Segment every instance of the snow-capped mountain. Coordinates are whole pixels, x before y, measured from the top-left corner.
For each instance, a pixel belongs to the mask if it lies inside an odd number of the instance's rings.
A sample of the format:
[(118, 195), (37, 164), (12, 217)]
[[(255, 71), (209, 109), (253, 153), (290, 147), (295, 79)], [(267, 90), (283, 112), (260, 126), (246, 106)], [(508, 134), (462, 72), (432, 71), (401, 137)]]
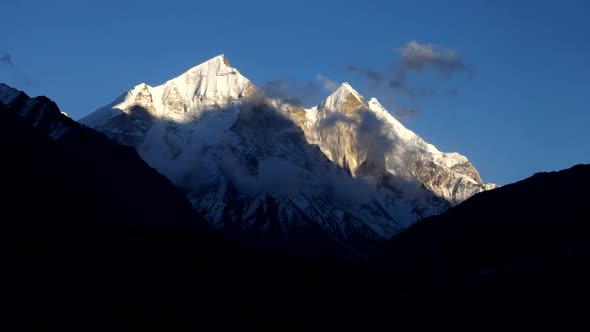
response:
[[(437, 195), (454, 205), (487, 188), (476, 170), (467, 158), (457, 153), (443, 153), (406, 128), (397, 120), (374, 98), (366, 100), (347, 83), (343, 83), (337, 90), (319, 105), (310, 109), (291, 112), (293, 118), (305, 132), (307, 140), (310, 144), (317, 144), (328, 158), (350, 172), (354, 176), (364, 174), (368, 171), (381, 174), (389, 174), (407, 179), (411, 181), (416, 180)], [(489, 184), (488, 189), (495, 188), (494, 184)]]
[(362, 255), (367, 253), (379, 241), (390, 237), (419, 219), (442, 212), (485, 188), (476, 170), (465, 157), (455, 153), (442, 153), (407, 129), (390, 115), (375, 99), (366, 100), (346, 83), (319, 105), (308, 110), (268, 98), (236, 69), (231, 67), (224, 56), (220, 55), (157, 87), (151, 87), (142, 83), (80, 121), (118, 141), (135, 147), (142, 157), (186, 192), (194, 207), (205, 215), (214, 226), (229, 234), (247, 233), (258, 239), (275, 243), (314, 234)]

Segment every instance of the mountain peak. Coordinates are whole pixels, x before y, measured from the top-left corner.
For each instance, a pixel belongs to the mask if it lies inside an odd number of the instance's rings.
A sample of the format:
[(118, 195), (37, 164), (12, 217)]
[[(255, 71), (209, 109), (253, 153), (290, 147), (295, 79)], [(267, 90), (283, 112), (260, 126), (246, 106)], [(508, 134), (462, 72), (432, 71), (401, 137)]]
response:
[(186, 76), (206, 76), (212, 74), (218, 76), (226, 75), (231, 74), (240, 74), (235, 68), (231, 67), (228, 60), (223, 53), (219, 55), (214, 57), (189, 69), (188, 71), (178, 77), (178, 78)]
[(229, 62), (229, 59), (227, 57), (226, 58), (224, 54), (220, 54), (220, 55), (216, 57), (220, 57), (222, 58), (225, 65), (229, 67), (232, 67)]
[(20, 95), (24, 93), (7, 85), (3, 83), (0, 83), (0, 101), (4, 103), (4, 104), (8, 104), (9, 103), (15, 99)]
[(151, 116), (158, 118), (164, 118), (183, 123), (194, 119), (196, 115), (204, 111), (220, 109), (249, 97), (254, 93), (255, 88), (251, 82), (236, 69), (230, 66), (228, 59), (223, 53), (189, 69), (180, 75), (160, 85), (152, 87), (144, 83), (139, 84), (108, 105), (80, 120), (87, 125), (97, 127), (123, 112), (129, 114), (138, 104), (150, 112)]
[[(231, 67), (227, 58), (224, 54), (220, 54), (190, 69), (181, 75), (169, 81), (164, 84), (166, 91), (173, 91), (172, 93), (187, 99), (195, 98), (214, 104), (230, 100), (236, 100), (250, 94), (251, 84), (249, 80), (245, 77), (235, 68)], [(167, 92), (165, 95), (169, 96)]]
[(214, 65), (218, 67), (223, 67), (223, 66), (227, 67), (232, 68), (227, 57), (222, 53), (204, 62), (199, 65), (198, 66), (206, 64)]
[(337, 93), (351, 93), (361, 98), (363, 97), (347, 82), (343, 82), (340, 86), (332, 95), (336, 94)]
[(367, 108), (368, 106), (362, 95), (355, 90), (348, 82), (343, 82), (341, 86), (322, 102), (321, 107), (322, 109), (326, 109), (334, 111), (347, 111), (349, 110), (363, 108), (363, 107)]
[(350, 84), (348, 83), (350, 82), (343, 82), (339, 88), (339, 89), (342, 88), (354, 91), (354, 90)]

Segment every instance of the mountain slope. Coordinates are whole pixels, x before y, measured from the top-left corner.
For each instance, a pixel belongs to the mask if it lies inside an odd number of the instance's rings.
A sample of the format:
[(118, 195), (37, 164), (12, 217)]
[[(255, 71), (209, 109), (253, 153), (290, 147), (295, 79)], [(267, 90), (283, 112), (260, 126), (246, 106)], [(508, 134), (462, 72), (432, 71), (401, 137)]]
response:
[(427, 189), (454, 205), (463, 201), (474, 194), (486, 190), (478, 173), (465, 157), (457, 153), (442, 153), (432, 145), (427, 143), (414, 133), (406, 128), (398, 121), (374, 98), (367, 101), (347, 83), (343, 83), (338, 89), (318, 106), (305, 111), (305, 118), (299, 121), (309, 142), (318, 145), (330, 160), (349, 170), (351, 174), (356, 175), (358, 171), (366, 171), (367, 165), (374, 173), (387, 174), (420, 182)]
[(574, 329), (576, 323), (588, 327), (586, 305), (579, 305), (590, 292), (589, 279), (590, 235), (590, 194), (587, 189), (590, 184), (590, 165), (579, 165), (557, 172), (539, 173), (527, 179), (491, 191), (478, 194), (443, 214), (418, 222), (386, 243), (376, 256), (371, 258), (373, 268), (387, 273), (389, 279), (407, 286), (410, 298), (429, 297), (429, 305), (416, 304), (429, 312), (437, 311), (448, 320), (460, 321), (468, 315), (482, 321), (491, 319), (497, 324), (504, 324), (512, 320), (532, 326), (554, 329)]
[[(79, 167), (69, 166), (63, 168), (84, 181), (94, 181), (87, 186), (101, 189), (88, 192), (86, 199), (88, 204), (103, 199), (100, 197), (116, 199), (111, 204), (118, 206), (122, 211), (134, 211), (132, 218), (123, 218), (130, 222), (134, 222), (145, 227), (151, 226), (160, 229), (172, 228), (195, 229), (200, 225), (204, 226), (203, 221), (191, 209), (187, 201), (171, 182), (145, 163), (132, 148), (118, 144), (96, 131), (81, 125), (60, 112), (56, 104), (45, 97), (31, 98), (24, 93), (0, 83), (0, 102), (5, 103), (9, 112), (16, 114), (27, 123), (56, 143), (59, 149)], [(107, 219), (99, 206), (82, 210), (87, 210), (87, 218), (99, 220), (106, 222), (111, 219), (116, 220), (118, 216), (110, 215)], [(153, 220), (167, 221), (153, 225)], [(82, 170), (91, 173), (83, 175)]]
[[(186, 193), (196, 209), (204, 214), (211, 224), (228, 234), (249, 233), (261, 244), (311, 232), (362, 256), (370, 252), (377, 243), (390, 237), (421, 218), (440, 213), (470, 195), (484, 189), (478, 174), (465, 158), (457, 154), (443, 154), (410, 132), (394, 119), (374, 100), (369, 104), (347, 84), (319, 106), (308, 110), (283, 104), (279, 101), (268, 99), (220, 55), (159, 86), (153, 87), (140, 84), (113, 102), (79, 121), (120, 142), (135, 147), (142, 158), (169, 178)], [(386, 143), (396, 142), (400, 146), (383, 148), (374, 144), (375, 134)], [(355, 96), (351, 102), (352, 108), (348, 110), (347, 95)], [(404, 148), (412, 152), (406, 155), (401, 153)], [(353, 135), (360, 130), (364, 135)], [(332, 116), (344, 113), (346, 117)], [(380, 149), (369, 151), (375, 145)]]
[[(521, 255), (532, 255), (536, 250), (559, 244), (555, 242), (544, 242), (544, 239), (555, 241), (562, 231), (564, 236), (587, 236), (590, 209), (587, 204), (590, 194), (585, 188), (590, 184), (590, 165), (579, 165), (563, 171), (546, 173), (538, 173), (527, 179), (487, 192), (476, 195), (465, 202), (441, 215), (429, 218), (417, 223), (389, 241), (383, 248), (383, 258), (391, 261), (394, 269), (404, 269), (409, 266), (395, 260), (399, 258), (417, 268), (434, 269), (426, 274), (434, 273), (438, 264), (449, 269), (447, 257), (454, 257), (454, 264), (472, 264), (467, 261), (456, 261), (457, 257), (469, 255), (482, 257), (472, 260), (481, 266), (476, 268), (483, 270), (496, 268), (486, 265), (485, 257), (493, 258), (488, 263), (492, 265), (509, 264), (499, 257), (504, 256), (508, 259)], [(418, 255), (425, 255), (437, 265), (422, 265), (417, 261)], [(567, 233), (574, 229), (585, 230), (580, 233)], [(422, 275), (425, 271), (415, 272)], [(404, 251), (403, 260), (400, 253)], [(430, 255), (436, 255), (436, 260)]]

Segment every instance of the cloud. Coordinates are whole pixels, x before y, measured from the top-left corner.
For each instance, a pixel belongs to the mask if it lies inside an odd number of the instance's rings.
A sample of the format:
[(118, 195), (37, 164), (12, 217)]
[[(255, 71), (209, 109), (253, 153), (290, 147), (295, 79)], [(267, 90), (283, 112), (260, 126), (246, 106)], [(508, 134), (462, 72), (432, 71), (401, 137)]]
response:
[(317, 80), (322, 86), (326, 91), (332, 92), (338, 89), (340, 85), (336, 82), (332, 80), (327, 77), (320, 74), (319, 74), (315, 76)]
[(360, 73), (364, 75), (369, 79), (378, 82), (382, 82), (384, 79), (385, 75), (382, 73), (369, 69), (350, 64), (346, 66), (346, 69), (350, 71)]
[[(401, 57), (382, 70), (375, 70), (352, 64), (347, 65), (346, 69), (351, 72), (363, 75), (368, 81), (373, 83), (378, 87), (383, 87), (408, 97), (413, 100), (419, 98), (435, 95), (438, 93), (436, 88), (432, 86), (420, 87), (415, 87), (410, 84), (409, 80), (410, 74), (417, 75), (423, 74), (429, 69), (439, 74), (442, 79), (448, 79), (452, 74), (464, 73), (470, 76), (473, 75), (473, 70), (459, 54), (454, 50), (442, 46), (431, 44), (421, 44), (414, 40), (412, 40), (403, 47), (394, 49)], [(457, 85), (449, 89), (445, 89), (446, 94), (451, 97), (456, 96), (458, 89)]]
[(389, 88), (403, 93), (413, 99), (423, 97), (431, 96), (436, 94), (436, 90), (433, 88), (424, 88), (420, 89), (410, 88), (406, 82), (398, 79), (391, 79), (389, 82)]
[(12, 67), (14, 67), (14, 63), (12, 59), (12, 55), (10, 53), (6, 52), (0, 56), (0, 63), (8, 65)]
[(25, 86), (30, 87), (35, 87), (39, 85), (34, 81), (30, 79), (31, 78), (25, 76), (23, 79), (23, 82)]
[[(356, 151), (351, 156), (355, 155), (363, 160), (354, 171), (357, 189), (359, 182), (371, 189), (379, 191), (383, 189), (390, 193), (395, 192), (409, 201), (425, 204), (434, 197), (433, 193), (424, 187), (416, 180), (407, 167), (401, 167), (394, 174), (389, 171), (386, 165), (386, 158), (393, 158), (398, 166), (413, 162), (411, 160), (413, 153), (407, 146), (396, 137), (391, 135), (390, 128), (374, 112), (362, 109), (354, 110), (354, 115), (347, 115), (341, 112), (335, 112), (328, 115), (319, 122), (319, 131), (325, 137), (337, 137), (341, 148), (333, 150), (333, 160), (341, 160), (345, 155), (338, 155), (339, 151)], [(414, 117), (421, 112), (417, 109), (409, 109), (399, 108), (397, 116)], [(410, 208), (407, 212), (408, 217), (416, 212)], [(350, 195), (350, 198), (354, 198), (353, 194), (345, 191), (342, 195)], [(358, 190), (353, 187), (352, 191)]]
[[(294, 79), (287, 77), (269, 81), (260, 86), (265, 97), (273, 99), (278, 99), (285, 103), (287, 103), (298, 106), (309, 106), (314, 103), (322, 88), (315, 82), (301, 83)], [(329, 85), (329, 82), (324, 82), (324, 86)]]
[(458, 86), (454, 86), (448, 89), (447, 88), (447, 93), (450, 97), (454, 98), (458, 95), (459, 91), (459, 87)]
[(471, 69), (459, 55), (453, 50), (432, 44), (421, 44), (412, 39), (405, 47), (394, 49), (401, 54), (400, 68), (406, 71), (413, 71), (420, 72), (428, 68), (431, 68), (442, 75), (447, 76), (456, 72), (465, 72), (470, 73)]
[(384, 156), (386, 152), (392, 150), (395, 142), (386, 134), (385, 122), (377, 118), (375, 113), (371, 111), (363, 109), (359, 109), (354, 112), (354, 117), (348, 116), (340, 112), (335, 112), (324, 118), (318, 124), (320, 133), (322, 133), (326, 136), (334, 135), (333, 130), (339, 131), (343, 130), (347, 136), (354, 137), (355, 148), (358, 152), (368, 148), (366, 159), (367, 163), (379, 165), (384, 163)]
[(22, 69), (15, 65), (12, 54), (9, 52), (4, 52), (0, 57), (0, 64), (5, 65), (11, 67), (10, 71), (18, 78), (23, 82), (24, 86), (29, 87), (36, 87), (40, 85), (23, 72)]
[(332, 92), (336, 91), (341, 86), (337, 82), (321, 74), (317, 74), (314, 81), (302, 82), (293, 78), (285, 77), (265, 82), (260, 86), (261, 94), (258, 98), (264, 98), (277, 99), (284, 103), (295, 106), (306, 107), (310, 107), (319, 103), (325, 94), (325, 91)]
[(275, 79), (277, 80), (272, 80), (264, 83), (261, 88), (264, 92), (264, 95), (269, 98), (277, 99), (281, 99), (285, 101), (285, 102), (300, 103), (300, 100), (289, 93), (289, 91), (287, 91), (291, 89), (290, 83), (285, 79)]
[[(282, 113), (271, 105), (249, 102), (241, 105), (237, 120), (230, 129), (231, 137), (214, 143), (187, 145), (180, 155), (174, 158), (167, 152), (168, 146), (154, 141), (147, 144), (154, 144), (150, 152), (150, 165), (162, 170), (180, 188), (188, 192), (206, 192), (218, 184), (217, 181), (225, 181), (240, 194), (261, 194), (268, 193), (295, 197), (312, 194), (320, 200), (333, 201), (344, 206), (368, 203), (375, 191), (364, 183), (350, 177), (348, 173), (331, 163), (326, 164), (325, 156), (314, 146), (309, 146), (300, 128)], [(381, 123), (368, 118), (358, 130), (366, 137), (370, 136)], [(153, 137), (156, 139), (166, 132), (169, 125), (168, 121), (163, 121)], [(285, 146), (289, 146), (289, 151), (285, 155)], [(193, 142), (202, 141), (194, 137)], [(200, 121), (212, 121), (206, 118)], [(153, 128), (149, 133), (155, 133)], [(246, 144), (247, 149), (240, 144)], [(147, 139), (151, 139), (148, 133)]]

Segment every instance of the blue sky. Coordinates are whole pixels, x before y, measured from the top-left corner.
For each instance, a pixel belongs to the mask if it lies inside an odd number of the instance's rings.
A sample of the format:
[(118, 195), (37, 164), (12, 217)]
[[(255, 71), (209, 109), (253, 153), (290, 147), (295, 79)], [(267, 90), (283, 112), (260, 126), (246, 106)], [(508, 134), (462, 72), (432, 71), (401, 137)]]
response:
[[(443, 151), (456, 151), (467, 156), (480, 172), (484, 180), (504, 184), (530, 176), (535, 172), (558, 170), (580, 163), (590, 163), (590, 110), (588, 106), (590, 67), (590, 2), (583, 1), (305, 1), (115, 1), (19, 1), (3, 2), (0, 45), (0, 80), (33, 96), (45, 94), (76, 119), (111, 101), (140, 82), (157, 85), (218, 54), (225, 53), (232, 65), (259, 86), (277, 78), (303, 85), (322, 75), (336, 82), (347, 81), (366, 97), (376, 96), (392, 112), (399, 108), (419, 110), (415, 115), (401, 119), (404, 124)], [(431, 68), (409, 72), (406, 84), (417, 91), (432, 91), (425, 96), (414, 97), (370, 80), (359, 71), (348, 70), (352, 66), (377, 72), (388, 78), (400, 65), (402, 48), (412, 41), (431, 46), (443, 54), (453, 53), (468, 68), (441, 75)]]

